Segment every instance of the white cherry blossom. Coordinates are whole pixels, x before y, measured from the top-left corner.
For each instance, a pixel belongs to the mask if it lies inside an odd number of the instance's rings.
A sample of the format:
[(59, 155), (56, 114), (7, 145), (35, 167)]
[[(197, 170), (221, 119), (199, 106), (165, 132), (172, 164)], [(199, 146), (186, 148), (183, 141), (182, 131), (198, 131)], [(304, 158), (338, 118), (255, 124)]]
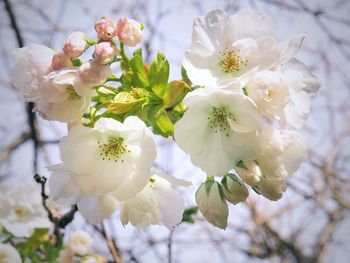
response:
[(259, 71), (249, 76), (249, 80), (245, 86), (247, 95), (254, 101), (262, 114), (269, 119), (274, 120), (280, 120), (289, 99), (289, 90), (288, 81), (284, 77), (282, 73), (278, 71), (269, 71)]
[(92, 247), (92, 238), (89, 233), (85, 232), (86, 231), (78, 230), (80, 231), (76, 231), (71, 234), (70, 235), (68, 245), (69, 248), (72, 252), (81, 256), (83, 256), (87, 254), (91, 251)]
[(244, 163), (242, 167), (236, 169), (243, 180), (246, 181), (245, 173), (248, 172), (252, 174), (255, 170), (258, 181), (253, 184), (251, 181), (247, 182), (249, 184), (256, 187), (256, 188), (262, 195), (271, 200), (277, 200), (281, 198), (286, 189), (286, 177), (295, 173), (305, 158), (306, 154), (306, 147), (305, 143), (298, 132), (289, 130), (281, 130), (271, 127), (266, 127), (263, 131), (261, 139), (263, 143), (262, 152), (260, 156), (255, 161), (258, 166), (253, 170), (251, 166)]
[(47, 214), (43, 207), (40, 192), (40, 188), (37, 184), (23, 182), (19, 184), (13, 181), (0, 182), (0, 226), (2, 226), (17, 237), (29, 237), (35, 228), (50, 228), (51, 224), (47, 217)]
[(77, 68), (65, 68), (61, 70), (52, 72), (45, 77), (40, 86), (39, 93), (40, 95), (36, 110), (42, 118), (49, 120), (55, 120), (63, 122), (74, 122), (80, 119), (85, 112), (89, 108), (92, 93), (92, 89), (88, 87), (78, 89), (76, 86), (77, 80)]
[(60, 143), (60, 151), (63, 164), (50, 167), (52, 174), (49, 180), (52, 198), (57, 202), (70, 204), (77, 203), (79, 210), (86, 219), (96, 224), (114, 212), (120, 205), (120, 201), (124, 201), (133, 197), (145, 187), (152, 175), (151, 170), (157, 151), (152, 133), (138, 117), (127, 117), (123, 123), (107, 118), (102, 118), (96, 122), (94, 128), (90, 128), (76, 125), (70, 129), (68, 135), (63, 138)]
[(293, 56), (301, 44), (304, 36), (297, 36), (280, 44), (276, 43), (275, 38), (275, 29), (271, 18), (256, 10), (244, 9), (231, 16), (220, 10), (214, 10), (203, 16), (196, 18), (193, 25), (192, 42), (190, 47), (186, 53), (183, 63), (189, 77), (195, 84), (213, 87), (217, 86), (222, 87), (227, 87), (237, 80), (237, 78), (245, 74), (254, 69), (264, 70), (286, 61)]
[(22, 263), (22, 261), (19, 252), (12, 246), (8, 244), (1, 244), (0, 242), (0, 262), (3, 263)]
[(199, 167), (210, 176), (223, 176), (233, 167), (235, 163), (241, 160), (252, 160), (259, 155), (259, 133), (261, 126), (261, 118), (258, 109), (253, 101), (247, 97), (243, 95), (220, 89), (215, 89), (203, 88), (190, 93), (185, 99), (185, 103), (190, 107), (183, 116), (175, 125), (175, 140), (182, 150), (190, 154), (192, 163)]

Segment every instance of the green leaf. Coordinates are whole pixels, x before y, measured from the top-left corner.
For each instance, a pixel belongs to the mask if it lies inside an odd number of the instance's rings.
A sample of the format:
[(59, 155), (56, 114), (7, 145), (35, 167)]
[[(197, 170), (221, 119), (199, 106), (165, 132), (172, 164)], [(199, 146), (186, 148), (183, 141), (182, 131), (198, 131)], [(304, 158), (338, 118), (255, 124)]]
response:
[(169, 67), (169, 63), (167, 60), (161, 52), (158, 52), (157, 57), (157, 59), (152, 61), (152, 63), (150, 67), (150, 77), (149, 75), (150, 83), (150, 88), (159, 98), (163, 98), (163, 95), (168, 84), (170, 65)]
[(49, 229), (45, 228), (36, 228), (38, 229), (34, 229), (33, 234), (26, 240), (22, 242), (16, 244), (16, 247), (20, 254), (21, 254), (22, 258), (28, 258), (33, 262), (39, 262), (37, 263), (43, 262), (43, 261), (40, 255), (38, 254), (37, 250), (38, 250), (42, 243), (46, 241), (48, 232)]
[(198, 206), (192, 206), (194, 207), (187, 208), (183, 213), (182, 222), (193, 223), (195, 222), (194, 217), (197, 214), (198, 210)]
[(144, 67), (143, 61), (141, 56), (140, 55), (136, 55), (130, 60), (129, 65), (133, 73), (133, 85), (136, 87), (143, 88), (147, 89), (149, 87), (149, 83), (148, 76)]

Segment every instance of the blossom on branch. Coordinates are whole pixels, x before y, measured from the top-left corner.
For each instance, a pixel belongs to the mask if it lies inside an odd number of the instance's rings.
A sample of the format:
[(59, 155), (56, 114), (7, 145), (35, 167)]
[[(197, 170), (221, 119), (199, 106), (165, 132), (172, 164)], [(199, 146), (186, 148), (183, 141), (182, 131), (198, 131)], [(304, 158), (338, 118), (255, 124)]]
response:
[(152, 133), (138, 117), (129, 117), (122, 123), (112, 119), (103, 118), (96, 122), (94, 128), (90, 128), (77, 125), (70, 129), (68, 135), (61, 140), (60, 145), (62, 164), (49, 167), (52, 172), (49, 182), (52, 198), (57, 201), (65, 203), (77, 203), (79, 210), (86, 219), (96, 224), (113, 213), (121, 202), (133, 197), (145, 187), (152, 175), (151, 170), (157, 152)]
[(190, 47), (186, 52), (183, 64), (191, 81), (199, 85), (225, 87), (227, 87), (236, 82), (239, 77), (253, 70), (263, 70), (268, 69), (287, 60), (292, 57), (299, 47), (304, 37), (302, 36), (297, 36), (279, 45), (275, 39), (275, 29), (271, 18), (258, 11), (249, 9), (244, 9), (233, 15), (229, 15), (220, 10), (214, 10), (203, 16), (196, 18), (193, 25), (192, 42)]
[(259, 155), (259, 135), (261, 128), (262, 120), (257, 107), (253, 101), (247, 97), (243, 95), (224, 90), (204, 88), (205, 89), (199, 89), (189, 94), (184, 101), (189, 108), (182, 117), (175, 125), (175, 140), (182, 150), (190, 154), (191, 160), (195, 165), (199, 167), (210, 176), (223, 176), (233, 168), (234, 163), (240, 160), (252, 160)]

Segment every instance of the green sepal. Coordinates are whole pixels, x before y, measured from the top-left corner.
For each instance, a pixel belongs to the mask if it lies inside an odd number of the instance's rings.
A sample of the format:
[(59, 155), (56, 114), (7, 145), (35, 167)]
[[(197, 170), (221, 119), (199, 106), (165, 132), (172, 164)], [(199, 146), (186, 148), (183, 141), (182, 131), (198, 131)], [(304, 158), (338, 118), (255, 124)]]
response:
[(244, 169), (244, 170), (248, 170), (248, 169), (245, 165), (243, 161), (239, 161), (236, 165), (236, 167)]
[(182, 79), (185, 83), (186, 82), (187, 85), (191, 87), (192, 85), (192, 83), (187, 74), (187, 71), (186, 70), (182, 65), (181, 69), (181, 73)]
[(258, 187), (259, 186), (253, 186), (251, 187), (254, 191), (254, 192), (258, 194), (259, 195), (261, 195), (260, 190)]
[(246, 87), (243, 87), (242, 89), (245, 96), (248, 96), (248, 93)]
[(85, 35), (83, 38), (89, 46), (97, 44), (97, 41), (89, 38)]
[(209, 196), (210, 190), (214, 183), (216, 183), (215, 180), (207, 180), (204, 184), (205, 189), (207, 196)]
[(221, 181), (221, 185), (229, 192), (231, 193), (231, 192), (228, 188), (228, 180), (230, 179), (241, 186), (243, 185), (243, 183), (236, 175), (231, 173), (227, 173), (222, 179)]
[(82, 65), (82, 61), (79, 59), (71, 59), (71, 61), (73, 65), (73, 66), (78, 67), (80, 67)]
[(155, 116), (156, 132), (165, 137), (172, 136), (173, 136), (174, 132), (174, 126), (170, 119), (169, 118), (165, 110), (163, 109), (162, 109), (158, 111)]

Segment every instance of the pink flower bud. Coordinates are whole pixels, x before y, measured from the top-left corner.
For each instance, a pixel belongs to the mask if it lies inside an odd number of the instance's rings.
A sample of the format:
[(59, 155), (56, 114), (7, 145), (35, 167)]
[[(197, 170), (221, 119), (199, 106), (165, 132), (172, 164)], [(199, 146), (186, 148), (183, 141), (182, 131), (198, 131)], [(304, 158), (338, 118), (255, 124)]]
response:
[(63, 68), (72, 66), (72, 62), (70, 57), (66, 55), (63, 51), (58, 51), (60, 52), (55, 53), (52, 59), (51, 68), (55, 71), (59, 70)]
[(107, 65), (100, 64), (99, 62), (94, 59), (87, 62), (80, 66), (77, 72), (78, 78), (78, 79), (75, 86), (76, 87), (78, 91), (82, 90), (103, 84), (106, 80), (112, 73), (111, 68)]
[(84, 53), (87, 48), (88, 48), (88, 44), (85, 39), (85, 34), (82, 32), (76, 31), (78, 32), (73, 32), (73, 33), (69, 35), (64, 45), (63, 50), (66, 54), (68, 56), (74, 59), (78, 58), (82, 53)]
[(115, 44), (109, 41), (105, 42), (101, 42), (96, 45), (93, 56), (95, 60), (99, 62), (101, 64), (107, 64), (111, 62), (116, 56), (118, 52), (118, 49), (117, 49)]
[(142, 37), (141, 24), (133, 19), (129, 19), (125, 17), (123, 17), (118, 21), (117, 34), (118, 37), (120, 41), (129, 46), (134, 46), (141, 42)]
[(103, 17), (95, 23), (95, 29), (97, 33), (99, 39), (106, 41), (111, 40), (116, 34), (116, 32), (117, 24), (115, 20), (104, 17)]

